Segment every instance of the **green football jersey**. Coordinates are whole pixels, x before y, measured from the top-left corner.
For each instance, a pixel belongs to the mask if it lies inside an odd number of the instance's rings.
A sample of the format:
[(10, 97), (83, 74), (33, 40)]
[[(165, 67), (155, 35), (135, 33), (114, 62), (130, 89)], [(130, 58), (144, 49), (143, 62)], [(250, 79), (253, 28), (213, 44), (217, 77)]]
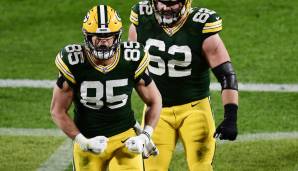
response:
[(134, 126), (135, 122), (134, 114), (131, 105), (131, 94), (139, 75), (145, 72), (150, 60), (148, 55), (144, 51), (143, 46), (136, 42), (122, 42), (116, 53), (116, 57), (113, 63), (107, 66), (96, 65), (94, 56), (88, 54), (83, 45), (75, 44), (69, 45), (63, 48), (59, 54), (57, 55), (55, 63), (59, 70), (66, 79), (68, 83), (72, 88), (74, 93), (74, 97), (73, 101), (74, 105), (74, 122), (83, 135), (90, 138), (95, 136), (102, 135), (109, 137), (125, 131)]
[(187, 16), (171, 30), (161, 27), (156, 20), (151, 6), (148, 1), (142, 1), (133, 6), (130, 17), (130, 21), (136, 26), (137, 36), (138, 42), (144, 44), (150, 55), (149, 71), (157, 86), (161, 93), (163, 101), (163, 106), (170, 106), (183, 104), (204, 98), (209, 96), (209, 84), (210, 86), (209, 65), (202, 53), (202, 44), (204, 40), (211, 35), (218, 33), (222, 28), (222, 20), (214, 11), (204, 8), (192, 8)]

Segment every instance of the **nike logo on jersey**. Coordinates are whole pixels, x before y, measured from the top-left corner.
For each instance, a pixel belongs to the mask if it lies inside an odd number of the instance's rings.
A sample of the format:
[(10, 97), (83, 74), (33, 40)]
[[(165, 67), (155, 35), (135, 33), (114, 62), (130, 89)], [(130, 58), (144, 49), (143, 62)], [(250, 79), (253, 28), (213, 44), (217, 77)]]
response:
[(220, 18), (221, 17), (216, 17), (216, 20), (219, 20)]

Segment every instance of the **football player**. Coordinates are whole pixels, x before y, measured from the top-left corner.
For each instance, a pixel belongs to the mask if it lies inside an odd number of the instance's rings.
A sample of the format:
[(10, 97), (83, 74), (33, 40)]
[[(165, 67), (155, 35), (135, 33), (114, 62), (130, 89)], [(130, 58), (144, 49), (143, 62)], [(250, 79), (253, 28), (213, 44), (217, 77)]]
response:
[[(60, 73), (57, 83), (53, 91), (51, 110), (52, 117), (57, 126), (62, 129), (67, 136), (74, 140), (73, 151), (73, 164), (74, 170), (104, 171), (108, 168), (112, 171), (119, 171), (123, 170), (138, 171), (143, 170), (142, 157), (140, 154), (144, 151), (144, 147), (151, 141), (150, 137), (158, 121), (161, 108), (161, 97), (157, 88), (146, 70), (150, 59), (148, 55), (140, 44), (136, 42), (120, 42), (122, 30), (122, 22), (117, 12), (109, 6), (105, 5), (98, 5), (89, 10), (84, 19), (82, 29), (85, 41), (84, 44), (71, 44), (66, 46), (60, 51), (56, 57), (55, 63)], [(131, 95), (134, 87), (137, 92), (148, 107), (145, 118), (145, 125), (142, 131), (137, 135), (133, 128), (136, 122), (131, 105)], [(73, 101), (74, 107), (74, 120), (69, 116), (68, 111)]]
[[(238, 86), (235, 73), (228, 53), (218, 33), (222, 30), (222, 19), (215, 11), (205, 8), (191, 7), (191, 0), (146, 0), (138, 3), (132, 7), (130, 18), (131, 24), (129, 32), (129, 40), (137, 41), (143, 44), (150, 55), (149, 71), (159, 90), (162, 96), (163, 106), (158, 124), (153, 135), (153, 141), (155, 142), (160, 153), (157, 157), (151, 158), (145, 161), (145, 165), (146, 171), (167, 171), (178, 137), (184, 145), (189, 171), (208, 171), (212, 170), (212, 163), (215, 147), (215, 138), (227, 140), (235, 140), (237, 135)], [(209, 87), (210, 83), (209, 72), (210, 68), (220, 83), (222, 88), (221, 94), (224, 111), (224, 119), (216, 129), (210, 105), (209, 96), (210, 96)]]

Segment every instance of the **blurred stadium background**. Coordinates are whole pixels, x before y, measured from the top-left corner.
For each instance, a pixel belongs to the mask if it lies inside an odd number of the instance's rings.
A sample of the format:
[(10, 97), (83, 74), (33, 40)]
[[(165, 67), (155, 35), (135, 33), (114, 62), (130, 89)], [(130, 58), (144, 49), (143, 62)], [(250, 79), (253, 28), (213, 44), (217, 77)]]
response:
[[(218, 142), (214, 162), (214, 171), (298, 171), (298, 62), (297, 58), (298, 50), (298, 29), (296, 19), (298, 15), (298, 1), (282, 0), (228, 0), (193, 0), (193, 6), (205, 7), (216, 10), (223, 18), (224, 29), (220, 34), (228, 49), (237, 72), (239, 82), (241, 82), (239, 117), (239, 140), (235, 142)], [(67, 44), (83, 42), (81, 30), (82, 21), (85, 14), (92, 6), (96, 5), (99, 1), (92, 1), (53, 0), (49, 1), (35, 0), (12, 0), (8, 1), (0, 0), (0, 7), (0, 135), (0, 171), (25, 170), (71, 170), (71, 142), (56, 128), (51, 119), (49, 111), (53, 82), (57, 76), (54, 60), (56, 55), (60, 49)], [(120, 0), (106, 0), (105, 3), (109, 4), (119, 12), (124, 24), (124, 30), (122, 40), (126, 40), (129, 23), (130, 8), (137, 0), (124, 1)], [(182, 146), (179, 143), (171, 164), (171, 171), (182, 171), (187, 169)], [(220, 91), (214, 90), (211, 95), (213, 108), (217, 124), (222, 119), (223, 115), (220, 99)], [(139, 119), (142, 109), (142, 104), (135, 95), (134, 102), (134, 109)], [(217, 81), (212, 77), (213, 82)]]

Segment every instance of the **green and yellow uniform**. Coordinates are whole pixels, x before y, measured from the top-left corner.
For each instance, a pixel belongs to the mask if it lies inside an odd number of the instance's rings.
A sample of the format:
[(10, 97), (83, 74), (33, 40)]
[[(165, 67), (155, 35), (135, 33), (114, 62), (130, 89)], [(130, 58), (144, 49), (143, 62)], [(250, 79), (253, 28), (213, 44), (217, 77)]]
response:
[(188, 164), (190, 170), (196, 170), (198, 166), (204, 170), (212, 170), (211, 164), (214, 152), (215, 141), (213, 135), (215, 128), (209, 101), (209, 84), (210, 86), (209, 65), (202, 53), (202, 46), (203, 42), (206, 38), (219, 32), (222, 28), (222, 19), (214, 11), (204, 8), (191, 8), (189, 13), (182, 18), (172, 29), (160, 26), (156, 19), (152, 8), (148, 1), (143, 1), (133, 6), (130, 17), (131, 22), (136, 26), (137, 37), (138, 41), (143, 44), (150, 55), (149, 71), (157, 86), (162, 96), (163, 104), (163, 108), (159, 122), (154, 132), (153, 139), (160, 151), (160, 155), (155, 158), (150, 158), (146, 163), (146, 170), (167, 170), (178, 137), (182, 139), (186, 152)]
[[(78, 144), (74, 144), (74, 159), (76, 165), (80, 165), (78, 170), (85, 168), (98, 168), (111, 158), (118, 153), (125, 152), (125, 148), (122, 142), (128, 138), (136, 135), (132, 128), (135, 123), (134, 113), (131, 107), (131, 94), (138, 78), (146, 69), (150, 60), (148, 56), (144, 51), (142, 46), (136, 42), (123, 42), (115, 53), (114, 62), (107, 66), (96, 65), (94, 56), (90, 55), (84, 46), (77, 44), (69, 45), (62, 49), (56, 58), (56, 65), (72, 89), (74, 94), (73, 100), (74, 106), (74, 122), (82, 134), (89, 138), (97, 136), (104, 136), (109, 137), (108, 147), (103, 154), (93, 154), (89, 152), (84, 152), (79, 148)], [(133, 166), (136, 171), (142, 166), (140, 161), (140, 165), (130, 163), (137, 161), (127, 159), (135, 159), (141, 161), (141, 155), (136, 155), (131, 157), (115, 159), (118, 164)], [(84, 164), (84, 160), (92, 161)]]

